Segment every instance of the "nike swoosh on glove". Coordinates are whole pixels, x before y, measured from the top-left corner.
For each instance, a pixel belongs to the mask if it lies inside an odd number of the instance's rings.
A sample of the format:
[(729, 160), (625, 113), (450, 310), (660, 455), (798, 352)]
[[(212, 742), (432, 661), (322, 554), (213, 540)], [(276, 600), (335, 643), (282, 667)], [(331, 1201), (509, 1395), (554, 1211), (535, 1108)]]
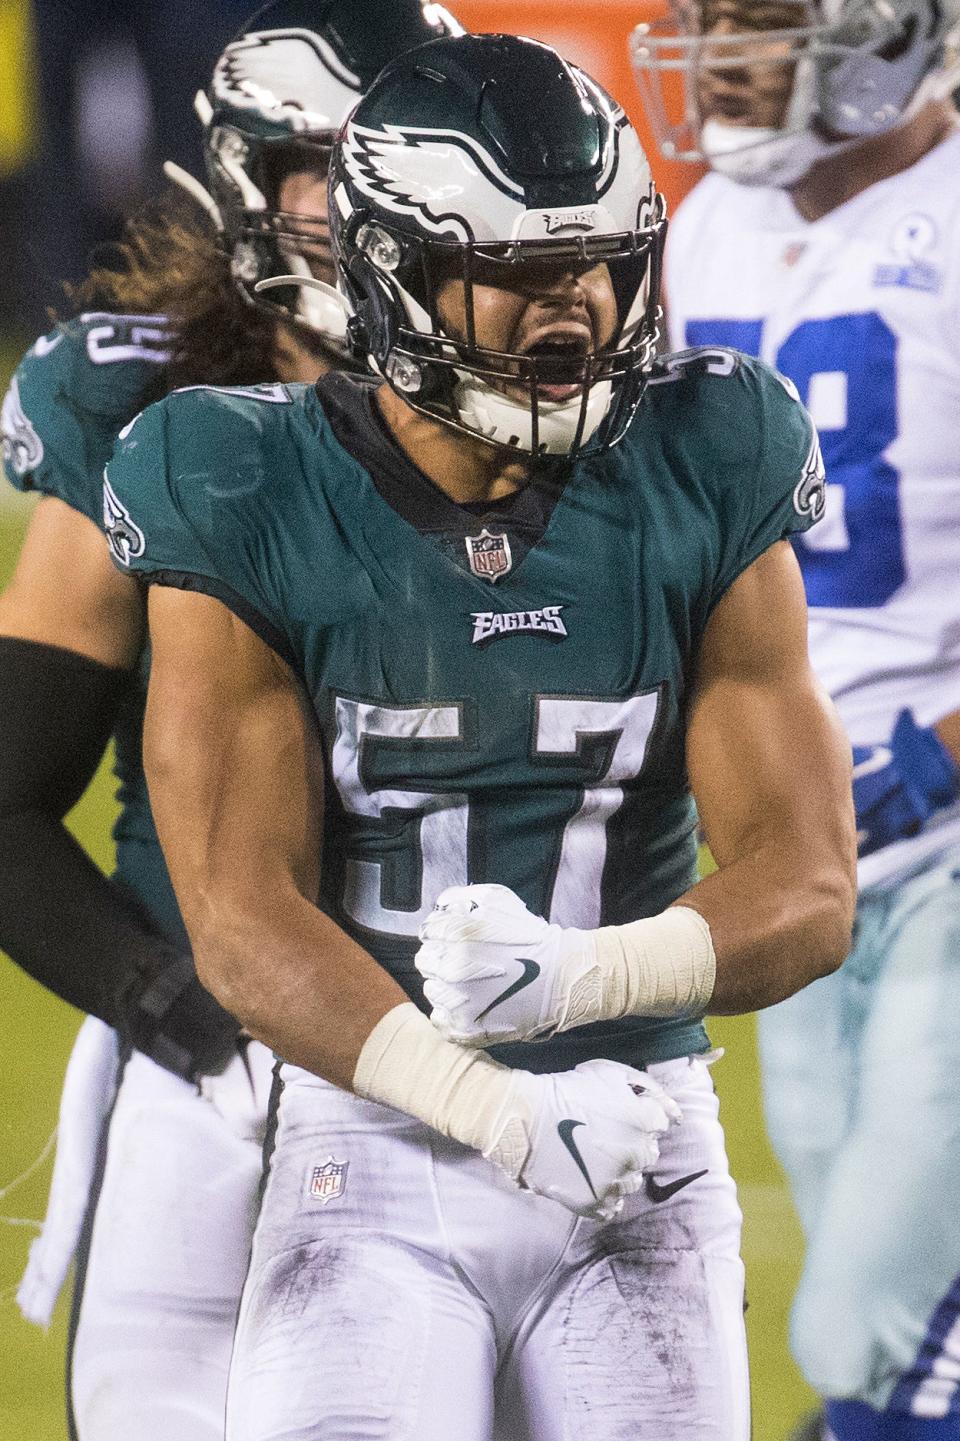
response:
[(505, 1124), (484, 1155), (520, 1187), (550, 1198), (574, 1213), (604, 1221), (612, 1219), (622, 1209), (625, 1197), (640, 1190), (644, 1174), (658, 1163), (660, 1137), (682, 1118), (679, 1106), (657, 1082), (646, 1073), (614, 1061), (596, 1060), (583, 1063), (567, 1073), (544, 1075), (515, 1071), (504, 1110)]
[(478, 884), (448, 888), (439, 895), (434, 910), (420, 928), (421, 945), (414, 962), (424, 981), (424, 992), (432, 1007), (431, 1020), (445, 1038), (463, 1045), (477, 1046), (544, 1037), (578, 1024), (578, 1013), (596, 1000), (600, 977), (590, 932), (554, 925), (533, 914), (513, 891), (500, 884)]
[(958, 793), (959, 768), (933, 728), (919, 727), (909, 709), (900, 712), (889, 745), (853, 748), (853, 794), (858, 831), (858, 855), (866, 856), (893, 842), (916, 834), (935, 811), (955, 800)]

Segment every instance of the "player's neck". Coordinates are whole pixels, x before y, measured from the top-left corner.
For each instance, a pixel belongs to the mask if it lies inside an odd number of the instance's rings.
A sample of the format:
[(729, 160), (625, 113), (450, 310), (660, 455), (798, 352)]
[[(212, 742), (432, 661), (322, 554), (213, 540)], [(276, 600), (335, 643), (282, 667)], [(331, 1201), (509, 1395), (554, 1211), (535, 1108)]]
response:
[(294, 383), (312, 383), (333, 368), (330, 362), (315, 345), (310, 345), (291, 325), (277, 324), (274, 345), (274, 362), (277, 376), (280, 381)]
[(790, 192), (795, 207), (804, 219), (811, 222), (818, 220), (870, 187), (912, 166), (956, 129), (960, 121), (950, 99), (930, 102), (906, 123), (895, 130), (866, 140), (853, 150), (843, 150), (819, 162)]
[(398, 445), (420, 470), (457, 504), (469, 504), (501, 498), (516, 491), (526, 483), (528, 476), (526, 464), (513, 458), (498, 448), (453, 429), (413, 409), (399, 397), (385, 384), (376, 393), (382, 416)]

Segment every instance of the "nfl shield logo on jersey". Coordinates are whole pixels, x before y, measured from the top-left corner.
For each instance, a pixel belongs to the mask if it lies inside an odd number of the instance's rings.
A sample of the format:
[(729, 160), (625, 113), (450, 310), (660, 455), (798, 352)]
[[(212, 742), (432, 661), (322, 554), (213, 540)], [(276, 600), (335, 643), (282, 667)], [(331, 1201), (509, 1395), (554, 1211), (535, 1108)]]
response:
[(336, 1160), (331, 1154), (323, 1164), (312, 1169), (309, 1191), (310, 1196), (324, 1204), (341, 1196), (344, 1192), (349, 1163)]
[(485, 527), (479, 536), (464, 538), (471, 570), (476, 576), (494, 582), (511, 569), (512, 559), (509, 541), (505, 534), (492, 534)]

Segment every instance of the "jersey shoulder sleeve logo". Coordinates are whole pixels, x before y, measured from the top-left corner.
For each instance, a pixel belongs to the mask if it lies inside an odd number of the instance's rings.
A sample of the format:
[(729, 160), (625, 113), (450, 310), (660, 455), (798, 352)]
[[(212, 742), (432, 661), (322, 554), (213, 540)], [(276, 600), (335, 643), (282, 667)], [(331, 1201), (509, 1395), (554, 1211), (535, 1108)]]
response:
[(143, 532), (136, 524), (105, 476), (103, 487), (103, 522), (111, 553), (120, 565), (128, 568), (133, 560), (143, 555), (145, 551), (145, 537)]
[(43, 459), (44, 449), (39, 435), (31, 423), (22, 406), (17, 378), (13, 377), (0, 410), (0, 434), (2, 438), (2, 453), (4, 462), (17, 477), (23, 477), (36, 469)]
[(61, 330), (54, 334), (41, 336), (35, 341), (30, 353), (40, 359), (45, 358), (61, 345), (65, 338), (65, 333)]
[(811, 524), (818, 522), (824, 516), (826, 505), (826, 483), (825, 470), (818, 437), (814, 431), (808, 454), (800, 478), (793, 492), (793, 503), (797, 514), (809, 520)]

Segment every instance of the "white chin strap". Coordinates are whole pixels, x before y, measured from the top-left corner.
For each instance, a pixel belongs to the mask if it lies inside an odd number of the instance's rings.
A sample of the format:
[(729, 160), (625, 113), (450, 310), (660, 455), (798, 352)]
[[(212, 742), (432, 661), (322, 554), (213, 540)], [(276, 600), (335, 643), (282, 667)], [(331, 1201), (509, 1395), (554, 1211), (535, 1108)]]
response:
[[(453, 400), (463, 424), (495, 444), (529, 453), (533, 452), (533, 417), (530, 407), (512, 399), (467, 372), (455, 388)], [(538, 405), (538, 438), (540, 454), (557, 455), (567, 454), (573, 445), (581, 415), (582, 397), (578, 395), (566, 401), (554, 402), (540, 401)], [(612, 383), (604, 380), (590, 387), (580, 444), (585, 443), (594, 433), (609, 411), (612, 398)]]
[(204, 186), (192, 175), (174, 162), (165, 160), (162, 165), (162, 170), (167, 179), (190, 195), (207, 213), (218, 231), (223, 231), (224, 225), (218, 206)]
[(346, 340), (348, 311), (343, 296), (332, 286), (313, 276), (306, 258), (297, 252), (285, 253), (284, 258), (289, 265), (291, 275), (297, 277), (300, 289), (296, 314), (308, 327), (317, 332), (327, 341), (335, 345), (343, 346)]
[(300, 256), (287, 256), (287, 260), (299, 271), (301, 266), (293, 263), (301, 260), (307, 274), (292, 274), (269, 277), (256, 283), (254, 290), (258, 293), (281, 287), (296, 285), (301, 288), (296, 315), (332, 349), (339, 354), (347, 355), (347, 324), (350, 312), (346, 300), (337, 289), (311, 275), (305, 261)]

